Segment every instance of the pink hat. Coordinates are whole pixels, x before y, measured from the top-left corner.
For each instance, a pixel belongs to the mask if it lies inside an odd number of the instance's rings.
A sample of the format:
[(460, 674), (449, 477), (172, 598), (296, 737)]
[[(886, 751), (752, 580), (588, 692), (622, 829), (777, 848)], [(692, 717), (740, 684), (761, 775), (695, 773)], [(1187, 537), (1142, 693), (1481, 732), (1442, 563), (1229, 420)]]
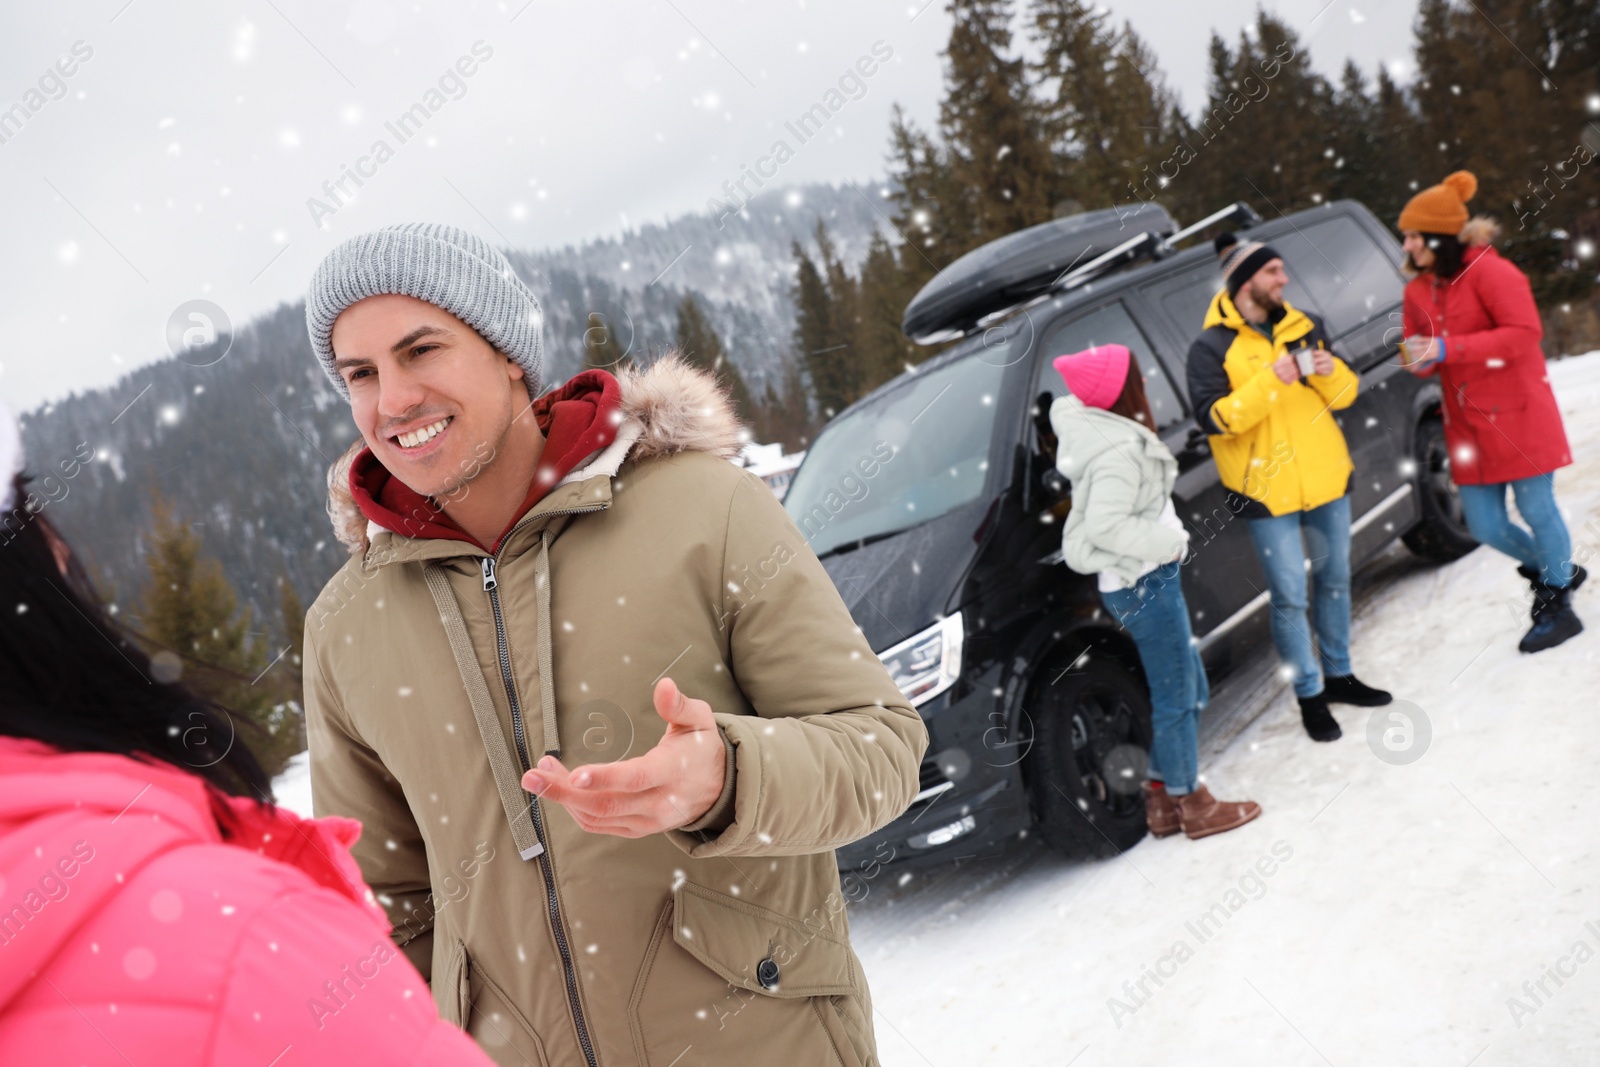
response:
[(1087, 406), (1108, 410), (1121, 394), (1132, 362), (1132, 355), (1127, 347), (1116, 344), (1094, 346), (1084, 352), (1056, 357), (1052, 363), (1064, 380), (1069, 391)]

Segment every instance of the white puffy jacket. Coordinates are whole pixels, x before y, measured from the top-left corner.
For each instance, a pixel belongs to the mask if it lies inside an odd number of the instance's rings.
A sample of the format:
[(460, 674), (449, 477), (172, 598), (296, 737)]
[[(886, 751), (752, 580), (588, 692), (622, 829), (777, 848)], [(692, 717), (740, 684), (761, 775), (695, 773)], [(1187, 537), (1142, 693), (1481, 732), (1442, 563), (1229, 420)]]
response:
[(1086, 405), (1074, 395), (1055, 399), (1050, 411), (1051, 424), (1058, 438), (1057, 469), (1071, 482), (1072, 506), (1063, 529), (1062, 553), (1069, 568), (1086, 575), (1109, 571), (1130, 586), (1152, 563), (1164, 564), (1180, 557), (1187, 543), (1183, 533), (1157, 521), (1170, 497), (1177, 474), (1177, 461), (1153, 431), (1132, 420)]

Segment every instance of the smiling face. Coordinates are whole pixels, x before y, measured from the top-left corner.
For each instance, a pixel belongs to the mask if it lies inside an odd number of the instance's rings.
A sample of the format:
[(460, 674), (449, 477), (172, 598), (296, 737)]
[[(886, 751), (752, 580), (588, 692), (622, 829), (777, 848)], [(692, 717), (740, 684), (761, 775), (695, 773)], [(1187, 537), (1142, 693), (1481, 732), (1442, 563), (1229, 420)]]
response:
[(361, 300), (340, 314), (331, 331), (336, 368), (350, 393), (353, 418), (368, 447), (388, 471), (418, 493), (440, 500), (454, 495), (500, 460), (519, 450), (532, 450), (538, 433), (531, 418), (519, 418), (530, 406), (522, 368), (498, 352), (462, 320), (431, 304), (405, 295), (378, 295)]
[(1426, 237), (1418, 231), (1403, 231), (1403, 248), (1409, 256), (1412, 264), (1417, 270), (1426, 270), (1432, 266), (1436, 257), (1434, 252), (1429, 246)]

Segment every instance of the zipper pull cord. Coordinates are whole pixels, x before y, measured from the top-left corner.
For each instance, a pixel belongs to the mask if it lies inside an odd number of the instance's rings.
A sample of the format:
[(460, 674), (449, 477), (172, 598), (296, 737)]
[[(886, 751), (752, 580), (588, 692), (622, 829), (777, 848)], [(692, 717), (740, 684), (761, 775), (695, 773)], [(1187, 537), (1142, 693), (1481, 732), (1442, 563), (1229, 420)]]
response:
[(545, 752), (559, 759), (561, 752), (554, 691), (553, 642), (551, 619), (551, 574), (549, 557), (551, 537), (549, 528), (541, 530), (539, 547), (535, 557), (535, 576), (539, 639), (538, 655), (540, 675), (540, 690)]

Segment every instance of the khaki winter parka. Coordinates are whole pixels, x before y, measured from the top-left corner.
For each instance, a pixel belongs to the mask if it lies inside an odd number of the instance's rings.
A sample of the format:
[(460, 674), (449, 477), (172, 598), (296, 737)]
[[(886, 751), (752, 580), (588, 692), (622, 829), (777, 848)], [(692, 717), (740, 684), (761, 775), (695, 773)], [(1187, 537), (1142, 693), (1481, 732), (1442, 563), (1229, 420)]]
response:
[[(493, 557), (466, 541), (409, 538), (363, 525), (338, 466), (330, 475), (330, 513), (356, 552), (307, 613), (305, 685), (316, 813), (357, 817), (366, 828), (353, 852), (396, 927), (393, 936), (429, 980), (441, 1013), (467, 1030), (499, 1063), (556, 1067), (877, 1063), (867, 985), (851, 945), (833, 849), (876, 830), (905, 810), (915, 793), (927, 732), (856, 627), (826, 574), (767, 486), (723, 458), (738, 449), (737, 424), (714, 381), (673, 361), (623, 375), (619, 439), (527, 511)], [(582, 832), (559, 805), (531, 802), (517, 783), (525, 763), (553, 750), (571, 767), (641, 755), (665, 732), (650, 695), (662, 675), (712, 705), (732, 758), (722, 799), (690, 828), (637, 840)]]

